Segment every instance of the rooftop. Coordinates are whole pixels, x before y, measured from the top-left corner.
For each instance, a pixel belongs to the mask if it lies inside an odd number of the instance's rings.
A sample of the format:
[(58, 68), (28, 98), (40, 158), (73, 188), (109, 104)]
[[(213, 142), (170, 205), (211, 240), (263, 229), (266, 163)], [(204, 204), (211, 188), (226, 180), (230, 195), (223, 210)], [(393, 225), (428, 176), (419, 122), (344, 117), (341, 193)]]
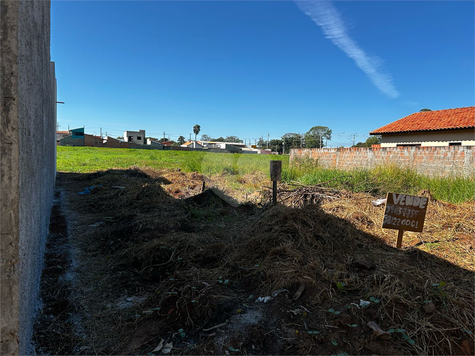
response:
[(431, 111), (417, 112), (389, 124), (371, 132), (372, 135), (390, 133), (399, 133), (419, 131), (431, 131), (457, 129), (466, 129), (475, 128), (475, 106), (468, 107)]

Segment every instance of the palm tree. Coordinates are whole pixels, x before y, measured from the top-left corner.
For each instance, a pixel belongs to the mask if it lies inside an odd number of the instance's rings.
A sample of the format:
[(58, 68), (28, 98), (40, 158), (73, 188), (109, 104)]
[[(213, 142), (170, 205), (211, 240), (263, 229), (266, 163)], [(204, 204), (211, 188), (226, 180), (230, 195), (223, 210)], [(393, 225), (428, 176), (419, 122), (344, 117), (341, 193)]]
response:
[(200, 130), (200, 125), (197, 124), (193, 126), (193, 131), (195, 135), (195, 139), (194, 148), (196, 148), (196, 136), (199, 134)]

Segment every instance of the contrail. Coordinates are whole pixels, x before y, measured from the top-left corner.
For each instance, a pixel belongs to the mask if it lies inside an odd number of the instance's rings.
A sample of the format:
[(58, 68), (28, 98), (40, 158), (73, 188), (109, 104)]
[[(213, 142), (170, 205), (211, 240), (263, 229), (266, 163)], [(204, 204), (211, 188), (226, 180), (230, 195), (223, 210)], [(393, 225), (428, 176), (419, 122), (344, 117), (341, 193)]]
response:
[(327, 37), (349, 57), (353, 59), (358, 67), (366, 74), (378, 89), (391, 98), (397, 98), (399, 93), (394, 85), (390, 74), (384, 73), (380, 70), (381, 60), (376, 57), (369, 57), (347, 33), (345, 25), (340, 15), (330, 1), (318, 0), (296, 0), (295, 2), (300, 9), (313, 20), (316, 24), (320, 26)]

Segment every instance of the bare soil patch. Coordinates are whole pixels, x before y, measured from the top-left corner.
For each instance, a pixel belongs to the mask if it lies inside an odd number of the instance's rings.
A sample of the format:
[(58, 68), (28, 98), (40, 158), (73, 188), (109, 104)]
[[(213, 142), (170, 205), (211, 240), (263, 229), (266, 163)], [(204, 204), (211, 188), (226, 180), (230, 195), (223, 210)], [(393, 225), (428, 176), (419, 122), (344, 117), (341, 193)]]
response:
[[(286, 206), (298, 200), (294, 197), (277, 206), (270, 206), (265, 193), (252, 196), (253, 204), (245, 202), (246, 193), (230, 187), (224, 194), (210, 188), (221, 183), (198, 174), (186, 174), (182, 172), (129, 169), (83, 174), (60, 173), (57, 184), (61, 195), (60, 219), (52, 226), (42, 290), (44, 306), (36, 331), (37, 352), (44, 354), (327, 354), (379, 354), (383, 355), (418, 354), (461, 355), (474, 353), (474, 285), (473, 236), (475, 232), (473, 207), (430, 201), (424, 233), (406, 233), (401, 251), (394, 248), (396, 232), (380, 228), (383, 209), (371, 205), (372, 196), (341, 191), (312, 196), (298, 207)], [(293, 187), (281, 186), (283, 198)], [(61, 260), (51, 260), (63, 250)], [(252, 177), (243, 177), (243, 181), (252, 181)]]

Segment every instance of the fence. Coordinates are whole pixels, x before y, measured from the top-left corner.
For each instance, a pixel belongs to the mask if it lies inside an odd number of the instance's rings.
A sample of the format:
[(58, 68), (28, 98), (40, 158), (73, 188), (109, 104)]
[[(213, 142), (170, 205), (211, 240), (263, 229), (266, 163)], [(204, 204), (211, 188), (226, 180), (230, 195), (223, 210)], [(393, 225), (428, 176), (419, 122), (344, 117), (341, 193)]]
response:
[(360, 148), (331, 148), (309, 149), (292, 149), (290, 156), (291, 163), (299, 159), (306, 158), (312, 159), (319, 165), (325, 168), (346, 170), (359, 169), (369, 169), (384, 165), (395, 165), (399, 167), (412, 169), (421, 174), (431, 176), (443, 176), (456, 175), (469, 177), (475, 175), (475, 147), (467, 146), (454, 146), (450, 147), (404, 147), (386, 148), (376, 147), (368, 148), (364, 147)]

